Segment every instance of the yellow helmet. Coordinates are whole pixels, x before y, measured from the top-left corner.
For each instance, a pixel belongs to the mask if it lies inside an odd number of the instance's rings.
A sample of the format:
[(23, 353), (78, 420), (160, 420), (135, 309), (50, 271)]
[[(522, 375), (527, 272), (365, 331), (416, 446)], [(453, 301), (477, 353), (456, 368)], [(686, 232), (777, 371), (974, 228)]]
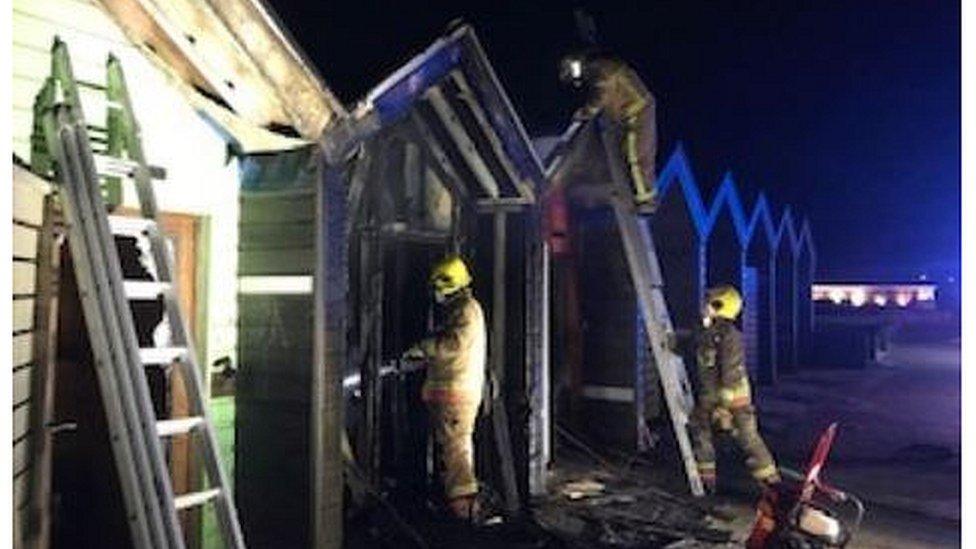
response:
[(450, 255), (436, 263), (431, 272), (430, 281), (435, 291), (435, 295), (447, 296), (456, 292), (469, 286), (472, 281), (472, 278), (467, 267), (462, 259), (459, 255)]
[(724, 285), (708, 289), (706, 293), (706, 306), (713, 316), (735, 321), (742, 309), (742, 298), (736, 287), (729, 285)]

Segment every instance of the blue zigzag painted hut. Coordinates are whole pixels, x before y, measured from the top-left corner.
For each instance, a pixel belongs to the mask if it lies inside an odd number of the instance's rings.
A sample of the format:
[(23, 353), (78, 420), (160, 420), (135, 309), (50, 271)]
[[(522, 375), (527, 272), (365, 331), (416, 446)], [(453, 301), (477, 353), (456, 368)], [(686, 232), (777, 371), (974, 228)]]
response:
[(745, 330), (747, 337), (747, 353), (754, 378), (762, 384), (773, 384), (776, 379), (776, 365), (775, 295), (772, 277), (774, 269), (776, 253), (776, 231), (769, 213), (767, 200), (764, 194), (760, 194), (750, 217), (747, 229), (746, 247), (743, 251), (743, 278), (752, 282), (746, 286), (747, 306), (743, 322), (748, 324)]

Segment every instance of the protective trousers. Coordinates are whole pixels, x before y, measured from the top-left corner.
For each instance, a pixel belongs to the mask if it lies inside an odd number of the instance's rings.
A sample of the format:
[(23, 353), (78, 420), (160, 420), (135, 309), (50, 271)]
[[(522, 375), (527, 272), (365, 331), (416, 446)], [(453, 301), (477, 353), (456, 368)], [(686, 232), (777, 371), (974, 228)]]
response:
[(476, 495), (478, 491), (478, 484), (474, 468), (473, 434), (480, 403), (475, 402), (428, 402), (431, 426), (438, 451), (438, 465), (447, 500)]
[[(761, 483), (775, 482), (779, 480), (779, 474), (772, 456), (759, 432), (755, 410), (751, 404), (726, 410), (731, 414), (731, 433), (738, 446), (746, 454), (746, 464), (755, 480)], [(713, 441), (713, 423), (717, 407), (700, 406), (695, 409), (690, 426), (692, 440), (700, 474), (704, 483), (714, 487), (716, 478), (716, 470), (715, 451)]]
[(651, 203), (655, 199), (656, 191), (654, 182), (656, 145), (655, 116), (652, 107), (646, 107), (624, 118), (623, 150), (627, 161), (635, 196), (635, 201), (639, 204)]

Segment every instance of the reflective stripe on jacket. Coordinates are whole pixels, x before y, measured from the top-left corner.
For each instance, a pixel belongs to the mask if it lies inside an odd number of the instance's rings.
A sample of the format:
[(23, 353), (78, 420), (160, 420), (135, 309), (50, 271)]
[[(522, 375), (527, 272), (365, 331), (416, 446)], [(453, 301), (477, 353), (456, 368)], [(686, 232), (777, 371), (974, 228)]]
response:
[(423, 388), (423, 400), (430, 402), (480, 402), (485, 376), (487, 338), (484, 314), (480, 305), (469, 290), (462, 290), (445, 304), (446, 309), (444, 321), (433, 336), (421, 342), (420, 347), (429, 362)]

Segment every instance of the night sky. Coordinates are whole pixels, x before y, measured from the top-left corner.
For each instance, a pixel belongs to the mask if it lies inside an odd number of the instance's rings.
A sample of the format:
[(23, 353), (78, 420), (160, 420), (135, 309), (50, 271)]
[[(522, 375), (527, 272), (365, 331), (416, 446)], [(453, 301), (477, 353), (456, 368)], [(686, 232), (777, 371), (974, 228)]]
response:
[(706, 2), (650, 0), (612, 8), (611, 3), (458, 2), (276, 1), (271, 3), (343, 102), (352, 104), (387, 75), (438, 37), (453, 18), (462, 17), (473, 25), (531, 135), (555, 134), (564, 128), (579, 97), (559, 86), (556, 65), (562, 53), (577, 46), (572, 7), (585, 6), (595, 19), (601, 43), (636, 66), (658, 99), (660, 164), (679, 142), (684, 144), (701, 185), (710, 192), (730, 170), (750, 205), (759, 189), (766, 190), (778, 210), (788, 203), (811, 220), (819, 254), (819, 279), (908, 279), (923, 273), (936, 280), (959, 276), (960, 216), (960, 19), (958, 3), (947, 1)]

